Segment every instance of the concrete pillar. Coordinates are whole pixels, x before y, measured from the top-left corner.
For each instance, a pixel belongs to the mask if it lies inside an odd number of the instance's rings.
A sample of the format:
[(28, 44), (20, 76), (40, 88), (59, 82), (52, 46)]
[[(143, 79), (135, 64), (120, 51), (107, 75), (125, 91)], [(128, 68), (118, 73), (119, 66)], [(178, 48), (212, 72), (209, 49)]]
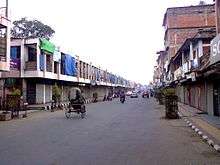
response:
[(61, 70), (61, 62), (58, 62), (57, 68), (57, 72), (58, 80), (60, 80)]
[(46, 102), (46, 86), (47, 85), (43, 84), (43, 104), (47, 103)]
[(8, 26), (7, 25), (6, 32), (6, 48), (7, 46), (6, 51), (6, 62), (7, 60), (6, 64), (6, 68), (5, 69), (9, 71), (10, 69), (10, 49), (11, 35), (10, 36), (11, 32), (11, 29), (10, 28), (12, 27)]
[(26, 60), (27, 56), (27, 53), (25, 51), (24, 39), (21, 41), (20, 56), (21, 54), (20, 59), (20, 76), (23, 77), (24, 75), (25, 66), (25, 62), (28, 60)]
[(64, 100), (64, 90), (63, 92), (64, 88), (63, 90), (63, 85), (61, 85), (61, 102), (65, 101)]
[(51, 55), (50, 59), (52, 63), (52, 73), (54, 73), (54, 65), (53, 56)]
[(39, 47), (40, 42), (39, 40), (36, 47), (37, 51), (37, 57), (36, 58), (37, 62), (36, 60), (37, 64), (37, 71), (40, 71), (40, 59), (41, 51)]
[(46, 77), (46, 73), (47, 65), (46, 60), (47, 60), (46, 56), (47, 57), (45, 53), (43, 54), (44, 58), (44, 64), (43, 77)]
[(5, 79), (1, 79), (0, 82), (0, 96), (3, 100), (4, 98), (4, 85)]
[(24, 100), (26, 101), (27, 100), (26, 95), (27, 97), (27, 81), (24, 79), (22, 79), (22, 95)]
[(52, 101), (53, 89), (53, 85), (50, 85), (50, 97), (49, 95), (50, 99), (49, 97), (50, 101)]
[(80, 56), (76, 55), (77, 67), (77, 80), (79, 83), (80, 73), (80, 62), (79, 57)]

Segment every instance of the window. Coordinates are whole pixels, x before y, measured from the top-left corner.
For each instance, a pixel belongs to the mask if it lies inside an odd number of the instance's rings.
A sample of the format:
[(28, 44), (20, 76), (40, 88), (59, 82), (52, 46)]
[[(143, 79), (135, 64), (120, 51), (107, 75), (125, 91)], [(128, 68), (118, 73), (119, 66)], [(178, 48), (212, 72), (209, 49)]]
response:
[(28, 47), (28, 61), (36, 61), (37, 53), (36, 49), (31, 47)]
[(54, 73), (58, 73), (58, 62), (54, 62)]
[(12, 46), (10, 52), (10, 58), (13, 59), (20, 59), (20, 57), (21, 51), (20, 53), (21, 49), (20, 46)]
[(6, 57), (7, 42), (6, 41), (6, 28), (1, 28), (0, 31), (0, 56)]
[(196, 50), (193, 50), (193, 59), (197, 58), (196, 57)]

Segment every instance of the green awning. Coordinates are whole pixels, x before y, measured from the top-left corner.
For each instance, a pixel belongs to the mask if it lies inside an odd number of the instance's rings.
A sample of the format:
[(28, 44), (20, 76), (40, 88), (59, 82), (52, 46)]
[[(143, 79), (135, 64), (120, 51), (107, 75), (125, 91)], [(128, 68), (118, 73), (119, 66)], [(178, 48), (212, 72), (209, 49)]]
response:
[(49, 53), (52, 53), (53, 54), (55, 50), (55, 45), (49, 41), (45, 39), (40, 39), (40, 49), (45, 51)]

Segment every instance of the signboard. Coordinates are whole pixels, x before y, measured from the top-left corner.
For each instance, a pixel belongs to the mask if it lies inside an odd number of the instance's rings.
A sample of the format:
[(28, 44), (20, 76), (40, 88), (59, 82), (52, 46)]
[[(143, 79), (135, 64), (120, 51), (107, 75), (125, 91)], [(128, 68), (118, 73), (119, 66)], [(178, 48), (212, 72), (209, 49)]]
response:
[(211, 48), (210, 61), (210, 65), (214, 64), (218, 62), (220, 62), (220, 35), (218, 34), (211, 42)]

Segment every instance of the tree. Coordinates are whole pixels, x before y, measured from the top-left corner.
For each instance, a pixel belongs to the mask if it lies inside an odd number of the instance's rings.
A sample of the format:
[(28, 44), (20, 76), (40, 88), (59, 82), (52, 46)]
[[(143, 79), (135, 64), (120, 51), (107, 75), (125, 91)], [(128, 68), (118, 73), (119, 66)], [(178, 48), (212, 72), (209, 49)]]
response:
[(201, 0), (199, 3), (199, 5), (206, 5), (205, 1)]
[(36, 20), (29, 20), (26, 18), (22, 18), (19, 20), (17, 20), (13, 22), (13, 26), (11, 30), (11, 33), (12, 37), (19, 38), (44, 38), (49, 40), (53, 35), (56, 32), (49, 26), (44, 24), (40, 21)]

